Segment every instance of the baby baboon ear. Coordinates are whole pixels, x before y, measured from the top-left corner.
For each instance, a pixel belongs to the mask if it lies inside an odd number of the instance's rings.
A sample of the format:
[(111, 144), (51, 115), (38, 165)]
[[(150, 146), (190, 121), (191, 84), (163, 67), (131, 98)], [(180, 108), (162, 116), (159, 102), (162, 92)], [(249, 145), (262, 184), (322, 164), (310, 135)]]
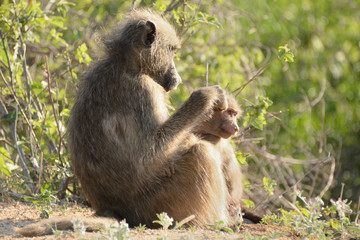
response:
[(143, 43), (146, 47), (150, 47), (153, 42), (154, 42), (156, 33), (156, 28), (155, 24), (151, 21), (147, 21), (145, 25), (145, 28), (142, 41), (143, 41)]

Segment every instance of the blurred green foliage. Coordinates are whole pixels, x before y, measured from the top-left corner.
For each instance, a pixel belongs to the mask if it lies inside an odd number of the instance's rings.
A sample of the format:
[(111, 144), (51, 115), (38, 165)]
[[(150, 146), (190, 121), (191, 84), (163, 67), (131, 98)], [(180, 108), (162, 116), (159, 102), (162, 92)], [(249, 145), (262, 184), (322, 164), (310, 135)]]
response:
[[(201, 1), (140, 0), (135, 2), (135, 7), (151, 7), (154, 11), (161, 12), (173, 23), (182, 39), (182, 49), (176, 57), (177, 68), (184, 81), (183, 85), (171, 95), (172, 105), (178, 106), (186, 100), (193, 89), (207, 85), (217, 84), (238, 95), (239, 102), (244, 106), (243, 134), (234, 140), (242, 154), (241, 162), (247, 163), (246, 172), (251, 184), (255, 186), (264, 184), (271, 187), (270, 192), (277, 196), (300, 180), (296, 187), (301, 188), (310, 195), (319, 195), (333, 176), (332, 189), (324, 194), (326, 198), (339, 197), (341, 181), (346, 184), (343, 197), (358, 202), (360, 188), (360, 113), (358, 109), (360, 93), (360, 27), (359, 2), (350, 0), (336, 1), (323, 0), (313, 1), (308, 0), (230, 1), (217, 0)], [(70, 162), (67, 150), (66, 123), (74, 100), (78, 78), (90, 62), (100, 56), (101, 34), (112, 29), (132, 7), (132, 1), (89, 0), (19, 1), (3, 0), (0, 9), (0, 71), (0, 110), (1, 114), (0, 141), (0, 188), (3, 198), (12, 193), (38, 194), (59, 191), (58, 198), (79, 194), (76, 182), (72, 184)], [(314, 159), (320, 161), (330, 155), (336, 158), (336, 168), (332, 173), (329, 165), (314, 163)], [(267, 201), (269, 196), (265, 193), (259, 199)], [(278, 162), (285, 158), (293, 163)], [(254, 200), (255, 193), (248, 198)]]

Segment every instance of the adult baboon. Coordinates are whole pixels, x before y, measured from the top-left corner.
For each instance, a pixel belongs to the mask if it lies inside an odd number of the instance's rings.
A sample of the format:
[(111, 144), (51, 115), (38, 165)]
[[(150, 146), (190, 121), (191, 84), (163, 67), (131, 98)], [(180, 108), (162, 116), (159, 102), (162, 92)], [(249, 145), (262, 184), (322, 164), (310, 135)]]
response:
[[(105, 40), (105, 55), (91, 65), (83, 77), (68, 125), (70, 151), (75, 175), (79, 178), (84, 193), (97, 215), (126, 220), (130, 226), (145, 224), (149, 227), (159, 227), (153, 223), (157, 213), (166, 212), (177, 221), (194, 214), (195, 218), (188, 224), (201, 225), (221, 220), (226, 224), (230, 221), (227, 202), (228, 198), (220, 153), (209, 141), (201, 140), (191, 133), (194, 126), (210, 118), (215, 110), (223, 110), (227, 108), (225, 92), (219, 87), (206, 87), (194, 91), (186, 102), (173, 114), (169, 117), (166, 101), (168, 91), (175, 89), (181, 81), (173, 62), (175, 51), (179, 48), (180, 42), (171, 26), (161, 17), (149, 11), (132, 11), (122, 25)], [(176, 173), (170, 178), (164, 176), (164, 171), (175, 164)], [(39, 228), (45, 225), (48, 229), (56, 223), (44, 222), (35, 224), (33, 228)], [(16, 230), (26, 235), (26, 230)], [(42, 231), (35, 231), (40, 236)]]
[(237, 208), (241, 208), (242, 213), (246, 219), (250, 220), (254, 223), (259, 223), (262, 217), (243, 206), (242, 202), (243, 194), (243, 183), (242, 185), (243, 175), (240, 166), (237, 160), (231, 144), (228, 138), (238, 133), (239, 129), (237, 122), (242, 113), (242, 111), (234, 97), (227, 92), (228, 109), (215, 111), (211, 118), (204, 121), (194, 128), (193, 131), (195, 135), (204, 140), (211, 142), (216, 149), (220, 152), (223, 172), (225, 179), (227, 188), (229, 193), (229, 197), (228, 201), (230, 209), (229, 209), (232, 213)]
[[(225, 109), (227, 104), (224, 91), (218, 87), (206, 87), (193, 92), (188, 100), (170, 117), (166, 104), (167, 91), (175, 89), (181, 80), (174, 66), (173, 59), (175, 52), (180, 46), (180, 42), (171, 26), (161, 17), (148, 11), (132, 11), (123, 24), (105, 42), (106, 51), (105, 56), (90, 67), (83, 77), (75, 104), (72, 110), (68, 126), (70, 150), (75, 174), (79, 179), (84, 193), (92, 207), (96, 210), (97, 215), (126, 219), (131, 226), (142, 224), (152, 227), (157, 213), (166, 212), (177, 221), (192, 214), (197, 215), (192, 224), (201, 224), (218, 220), (228, 221), (226, 205), (226, 194), (223, 189), (225, 184), (218, 155), (207, 142), (188, 137), (193, 126), (211, 116), (214, 108)], [(163, 172), (172, 164), (176, 164), (177, 172), (171, 179), (163, 177)]]

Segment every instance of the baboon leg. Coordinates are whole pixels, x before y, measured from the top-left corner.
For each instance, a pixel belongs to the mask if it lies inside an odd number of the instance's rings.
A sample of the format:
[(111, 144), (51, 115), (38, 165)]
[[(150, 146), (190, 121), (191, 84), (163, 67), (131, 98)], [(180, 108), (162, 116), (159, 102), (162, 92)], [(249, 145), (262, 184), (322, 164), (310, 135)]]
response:
[(240, 208), (244, 219), (250, 220), (251, 223), (260, 223), (263, 217), (248, 208), (246, 208), (242, 202), (243, 196), (243, 175), (239, 164), (234, 154), (234, 156), (230, 158), (229, 157), (224, 161), (223, 168), (224, 175), (226, 180), (226, 184), (229, 192), (229, 199), (228, 201), (230, 205), (230, 211), (233, 215), (236, 213), (238, 208)]
[(151, 198), (151, 205), (146, 208), (154, 210), (147, 216), (148, 220), (146, 225), (152, 227), (159, 227), (159, 225), (155, 225), (151, 222), (156, 218), (156, 213), (167, 212), (169, 216), (174, 218), (174, 221), (179, 221), (191, 215), (195, 215), (195, 219), (187, 224), (201, 226), (206, 223), (213, 223), (220, 220), (226, 223), (229, 221), (229, 217), (227, 205), (227, 194), (225, 179), (223, 175), (221, 159), (218, 151), (213, 150), (210, 143), (201, 141), (194, 145), (175, 162), (176, 166), (176, 173), (170, 178), (166, 178), (161, 184), (156, 194)]
[(220, 151), (222, 163), (222, 169), (226, 184), (227, 190), (229, 194), (227, 200), (230, 206), (230, 210), (240, 207), (241, 202), (243, 193), (243, 183), (242, 185), (243, 176), (241, 170), (240, 165), (237, 160), (233, 150), (232, 146), (228, 140), (223, 140), (216, 145), (216, 149)]

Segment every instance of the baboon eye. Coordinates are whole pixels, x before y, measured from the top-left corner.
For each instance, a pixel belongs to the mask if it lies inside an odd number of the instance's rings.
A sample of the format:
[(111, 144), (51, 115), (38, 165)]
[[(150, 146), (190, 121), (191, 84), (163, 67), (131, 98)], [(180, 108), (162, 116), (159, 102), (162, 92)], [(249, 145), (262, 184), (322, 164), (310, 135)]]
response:
[(237, 116), (237, 112), (231, 109), (230, 109), (226, 111), (229, 116), (232, 117), (236, 117)]

